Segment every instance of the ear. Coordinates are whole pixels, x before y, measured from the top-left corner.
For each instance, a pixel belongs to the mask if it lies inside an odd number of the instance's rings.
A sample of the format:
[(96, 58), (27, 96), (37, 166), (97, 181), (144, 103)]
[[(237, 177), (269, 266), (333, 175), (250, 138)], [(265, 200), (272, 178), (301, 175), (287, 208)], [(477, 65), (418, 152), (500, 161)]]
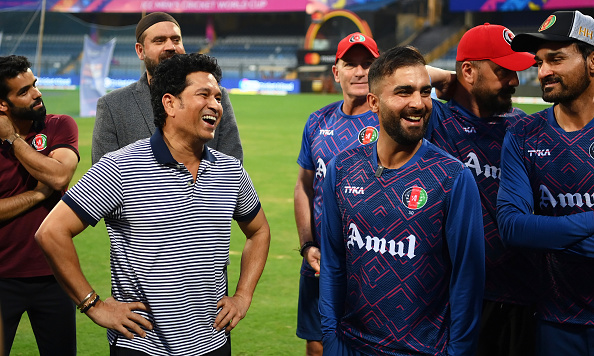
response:
[(475, 81), (476, 68), (474, 67), (470, 61), (464, 61), (461, 66), (461, 72), (462, 78), (460, 78), (470, 85), (473, 85)]
[(143, 45), (137, 42), (135, 45), (135, 50), (139, 59), (142, 60), (144, 60), (144, 50)]
[(340, 83), (340, 80), (338, 74), (338, 70), (336, 65), (333, 65), (332, 67), (332, 71), (334, 78), (334, 79), (336, 83)]
[(587, 58), (586, 64), (590, 74), (590, 76), (594, 76), (594, 52), (592, 52)]
[(367, 102), (371, 109), (371, 111), (377, 114), (379, 113), (379, 97), (372, 93), (368, 93), (367, 96)]
[(0, 100), (0, 113), (6, 115), (9, 109), (9, 107), (8, 102), (4, 100)]
[(169, 117), (175, 117), (176, 108), (175, 106), (175, 102), (176, 98), (172, 95), (168, 93), (166, 93), (162, 98), (162, 103), (165, 111)]

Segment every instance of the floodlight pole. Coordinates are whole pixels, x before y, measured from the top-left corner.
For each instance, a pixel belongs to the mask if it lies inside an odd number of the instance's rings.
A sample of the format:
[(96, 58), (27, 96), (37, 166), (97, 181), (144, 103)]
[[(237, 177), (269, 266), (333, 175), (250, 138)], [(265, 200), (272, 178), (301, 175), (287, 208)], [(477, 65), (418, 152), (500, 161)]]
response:
[(40, 22), (38, 38), (37, 44), (36, 59), (37, 77), (39, 77), (40, 76), (41, 64), (42, 46), (43, 42), (43, 34), (44, 30), (45, 16), (46, 0), (42, 0), (42, 4)]

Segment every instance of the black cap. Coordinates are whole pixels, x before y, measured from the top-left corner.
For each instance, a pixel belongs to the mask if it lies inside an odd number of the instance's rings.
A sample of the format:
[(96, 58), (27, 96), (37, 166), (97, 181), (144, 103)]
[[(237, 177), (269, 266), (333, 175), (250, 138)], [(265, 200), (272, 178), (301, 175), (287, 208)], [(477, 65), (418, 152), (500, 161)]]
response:
[(541, 25), (537, 33), (527, 33), (517, 34), (513, 39), (511, 45), (514, 51), (536, 52), (539, 46), (544, 42), (556, 42), (581, 41), (594, 46), (594, 19), (577, 11), (557, 11), (550, 15)]
[(142, 34), (151, 26), (157, 23), (166, 21), (174, 23), (179, 29), (180, 27), (177, 21), (170, 15), (166, 13), (162, 12), (156, 12), (149, 14), (142, 18), (138, 23), (136, 27), (136, 33), (135, 31), (137, 42), (141, 42), (139, 40)]

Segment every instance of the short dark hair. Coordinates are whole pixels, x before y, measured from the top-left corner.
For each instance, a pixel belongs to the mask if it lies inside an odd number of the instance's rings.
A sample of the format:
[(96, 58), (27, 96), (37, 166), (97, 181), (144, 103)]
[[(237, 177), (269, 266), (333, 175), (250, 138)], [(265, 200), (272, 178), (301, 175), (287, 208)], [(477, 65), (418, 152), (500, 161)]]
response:
[(154, 122), (157, 128), (163, 129), (167, 115), (164, 107), (162, 103), (162, 99), (165, 94), (170, 94), (178, 98), (188, 85), (187, 78), (188, 75), (195, 72), (206, 72), (212, 74), (219, 84), (222, 77), (222, 71), (215, 58), (204, 54), (194, 53), (190, 54), (177, 54), (163, 61), (156, 67), (155, 72), (150, 82), (151, 99), (154, 115)]
[(573, 41), (576, 45), (578, 50), (582, 55), (585, 61), (587, 58), (593, 51), (594, 53), (594, 46), (588, 43), (581, 41)]
[(414, 46), (396, 46), (383, 53), (374, 61), (369, 70), (368, 77), (369, 88), (374, 94), (378, 84), (383, 78), (392, 74), (398, 69), (402, 67), (418, 65), (426, 65), (426, 61), (420, 52)]
[(31, 64), (27, 58), (23, 56), (11, 55), (9, 56), (0, 57), (0, 99), (8, 100), (8, 94), (10, 90), (6, 82), (9, 79), (15, 78), (20, 74), (26, 72), (31, 66)]

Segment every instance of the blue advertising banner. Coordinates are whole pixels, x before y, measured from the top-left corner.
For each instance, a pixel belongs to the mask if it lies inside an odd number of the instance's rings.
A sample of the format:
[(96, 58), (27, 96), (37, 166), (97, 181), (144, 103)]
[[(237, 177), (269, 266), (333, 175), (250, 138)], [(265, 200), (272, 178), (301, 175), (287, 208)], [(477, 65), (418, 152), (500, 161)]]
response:
[(300, 93), (300, 80), (266, 80), (262, 79), (260, 80), (243, 78), (239, 80), (225, 79), (221, 80), (221, 85), (234, 93), (272, 94), (280, 95), (289, 94), (295, 94)]
[(105, 79), (109, 71), (109, 67), (111, 62), (116, 41), (115, 38), (102, 45), (97, 44), (90, 39), (90, 37), (85, 35), (83, 51), (83, 57), (81, 62), (80, 81), (80, 117), (87, 117), (95, 116), (97, 99), (106, 94)]

